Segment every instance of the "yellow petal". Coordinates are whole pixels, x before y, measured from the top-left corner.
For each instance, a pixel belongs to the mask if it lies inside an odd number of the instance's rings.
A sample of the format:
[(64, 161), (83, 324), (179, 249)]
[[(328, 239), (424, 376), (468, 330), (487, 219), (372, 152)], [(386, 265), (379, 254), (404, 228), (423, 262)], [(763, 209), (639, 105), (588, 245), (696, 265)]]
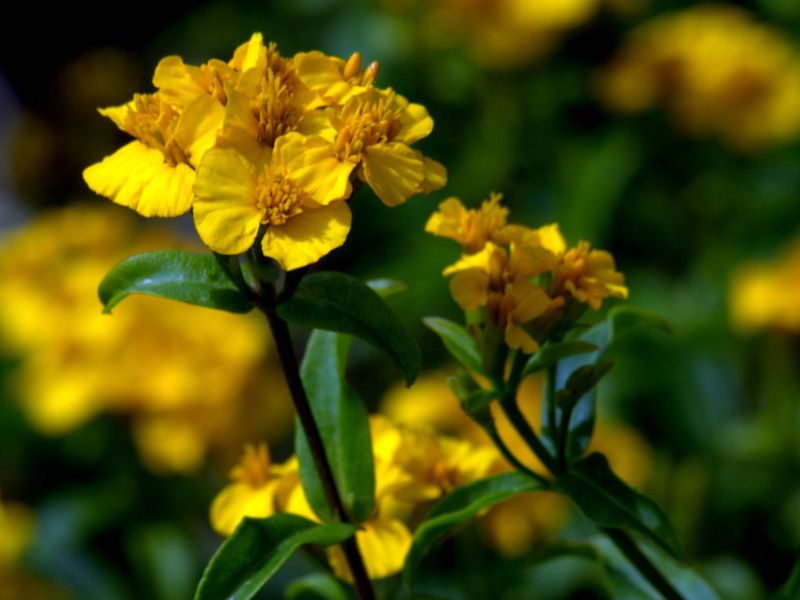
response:
[(180, 148), (186, 152), (192, 165), (197, 166), (204, 153), (215, 145), (218, 133), (222, 128), (225, 109), (220, 103), (210, 96), (206, 95), (200, 95), (190, 102), (183, 112), (176, 127), (173, 138)]
[(210, 518), (212, 526), (218, 533), (227, 536), (231, 534), (239, 523), (244, 517), (263, 518), (274, 514), (274, 494), (275, 486), (273, 481), (266, 485), (255, 489), (244, 483), (233, 483), (222, 490), (213, 501), (210, 511)]
[(344, 244), (351, 227), (351, 211), (345, 202), (335, 202), (329, 205), (317, 208), (308, 208), (281, 226), (272, 226), (267, 229), (262, 242), (263, 254), (278, 261), (285, 270), (293, 270), (314, 263), (334, 249)]
[(250, 103), (247, 96), (226, 86), (226, 93), (228, 98), (223, 121), (222, 130), (218, 135), (217, 146), (233, 148), (240, 153), (248, 157), (251, 161), (255, 162), (261, 149), (258, 139), (258, 124), (250, 107)]
[(424, 167), (424, 178), (420, 186), (419, 193), (427, 194), (442, 188), (447, 184), (447, 172), (445, 166), (438, 162), (427, 157), (423, 157)]
[(194, 205), (194, 220), (197, 231), (204, 243), (213, 250), (225, 254), (238, 254), (250, 248), (255, 240), (260, 224), (261, 214), (253, 197), (257, 164), (253, 164), (235, 150), (228, 148), (216, 148), (206, 152), (198, 168), (194, 189), (196, 197)]
[(477, 269), (469, 269), (458, 273), (450, 282), (450, 290), (453, 297), (462, 309), (466, 311), (473, 310), (487, 304), (488, 300), (489, 284), (489, 278), (487, 274)]
[(376, 144), (368, 147), (365, 152), (363, 161), (364, 175), (367, 182), (385, 205), (392, 207), (401, 204), (418, 191), (423, 182), (425, 171), (425, 166), (421, 154), (402, 143), (393, 142), (384, 144)]
[(297, 133), (289, 133), (276, 140), (273, 162), (285, 166), (291, 179), (301, 186), (318, 204), (327, 205), (335, 201), (345, 199), (350, 196), (352, 189), (349, 179), (354, 166), (352, 162), (341, 162), (335, 156), (332, 144), (320, 137), (307, 137)]
[(531, 354), (539, 349), (539, 344), (523, 329), (511, 320), (508, 321), (505, 333), (505, 340), (507, 345), (513, 349), (520, 349), (527, 354)]
[(541, 246), (557, 255), (562, 254), (566, 249), (566, 241), (561, 233), (557, 223), (543, 226), (538, 228), (536, 232), (538, 235)]
[(243, 73), (251, 69), (264, 69), (266, 64), (266, 49), (263, 42), (263, 35), (260, 33), (253, 33), (249, 41), (239, 46), (235, 51), (231, 62), (231, 66)]
[(306, 53), (300, 53), (295, 56), (294, 63), (298, 76), (305, 85), (329, 103), (334, 103), (341, 100), (350, 89), (342, 74), (344, 63), (340, 58), (328, 56), (318, 51), (313, 51)]
[[(411, 547), (412, 537), (408, 529), (400, 520), (380, 518), (367, 521), (356, 534), (357, 545), (364, 559), (367, 572), (370, 579), (382, 579), (398, 572), (402, 569), (406, 557)], [(328, 551), (330, 562), (336, 576), (348, 582), (352, 582), (352, 576), (345, 560), (341, 547), (337, 546)]]
[(315, 109), (313, 110), (307, 110), (303, 115), (297, 125), (297, 132), (307, 136), (320, 136), (332, 143), (336, 137), (337, 131), (331, 123), (328, 113), (322, 109)]
[(89, 187), (95, 192), (110, 199), (116, 203), (131, 208), (143, 216), (173, 217), (185, 213), (191, 207), (192, 197), (191, 189), (194, 173), (191, 168), (183, 164), (173, 167), (167, 164), (161, 151), (151, 148), (139, 141), (133, 141), (119, 149), (113, 154), (84, 170), (83, 177)]
[(198, 96), (206, 93), (206, 90), (210, 88), (211, 84), (210, 76), (199, 67), (185, 64), (180, 56), (169, 56), (162, 59), (156, 67), (153, 78), (153, 84), (170, 104), (183, 107), (188, 105)]
[(491, 267), (494, 255), (498, 254), (504, 257), (506, 253), (504, 249), (491, 242), (487, 242), (479, 252), (463, 255), (460, 260), (444, 269), (443, 275), (448, 276), (458, 272), (470, 269), (478, 269), (488, 273)]
[(426, 109), (422, 104), (410, 103), (401, 114), (401, 128), (394, 139), (409, 145), (429, 135), (433, 129), (433, 120)]
[(101, 115), (110, 119), (121, 130), (125, 131), (124, 125), (127, 119), (127, 116), (130, 110), (135, 104), (135, 100), (132, 100), (122, 105), (98, 109), (98, 111)]

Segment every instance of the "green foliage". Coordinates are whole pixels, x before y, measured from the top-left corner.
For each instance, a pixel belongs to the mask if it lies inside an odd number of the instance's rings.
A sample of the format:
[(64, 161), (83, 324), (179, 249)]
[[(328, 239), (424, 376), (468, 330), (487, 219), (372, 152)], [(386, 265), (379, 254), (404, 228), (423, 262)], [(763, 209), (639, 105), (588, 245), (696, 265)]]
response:
[(420, 352), (417, 343), (404, 327), (402, 323), (377, 292), (356, 278), (338, 272), (324, 272), (309, 275), (303, 278), (292, 295), (278, 305), (277, 311), (280, 317), (293, 324), (358, 336), (387, 353), (402, 370), (409, 385), (416, 379), (420, 370)]
[(124, 259), (110, 270), (99, 285), (98, 293), (105, 312), (109, 313), (114, 307), (131, 294), (144, 294), (166, 298), (190, 304), (237, 313), (245, 313), (253, 308), (252, 302), (236, 285), (214, 255), (176, 250), (165, 250), (144, 253)]
[(342, 584), (334, 576), (324, 573), (315, 573), (292, 582), (286, 590), (286, 600), (350, 600), (351, 596)]
[[(374, 468), (367, 408), (344, 378), (351, 337), (317, 329), (310, 337), (301, 367), (301, 378), (320, 432), (339, 493), (349, 517), (359, 523), (369, 516), (374, 506), (375, 494)], [(300, 476), (307, 499), (318, 516), (325, 521), (335, 520), (317, 473), (311, 452), (302, 428), (298, 422), (295, 429), (295, 448), (300, 464)]]
[(264, 519), (245, 518), (231, 535), (221, 546), (208, 565), (197, 590), (194, 600), (219, 600), (223, 598), (234, 600), (246, 600), (252, 598), (270, 579), (287, 559), (300, 547), (306, 544), (327, 546), (340, 543), (355, 534), (355, 526), (340, 523), (320, 524), (292, 514), (278, 514)]
[(537, 352), (533, 354), (525, 365), (522, 374), (523, 377), (545, 369), (569, 357), (580, 354), (583, 354), (597, 350), (597, 345), (585, 340), (577, 339), (575, 340), (569, 340), (553, 343), (548, 343), (542, 346)]
[(414, 534), (412, 546), (404, 564), (403, 577), (407, 584), (411, 582), (416, 568), (422, 559), (444, 535), (471, 519), (481, 511), (518, 494), (545, 489), (545, 485), (541, 481), (517, 472), (512, 472), (477, 481), (455, 489), (430, 509), (425, 519)]
[(791, 600), (800, 597), (800, 559), (795, 564), (795, 565), (789, 578), (783, 586), (778, 591), (775, 597), (775, 600)]
[(651, 500), (619, 479), (611, 470), (605, 457), (599, 453), (594, 453), (573, 464), (570, 471), (557, 479), (557, 487), (573, 500), (587, 518), (599, 528), (612, 528), (641, 534), (649, 538), (675, 557), (681, 557), (682, 553), (672, 527), (659, 507)]
[(447, 319), (436, 317), (428, 317), (422, 320), (426, 326), (439, 336), (446, 348), (455, 359), (467, 369), (476, 373), (484, 373), (480, 354), (473, 340), (465, 329), (460, 325)]

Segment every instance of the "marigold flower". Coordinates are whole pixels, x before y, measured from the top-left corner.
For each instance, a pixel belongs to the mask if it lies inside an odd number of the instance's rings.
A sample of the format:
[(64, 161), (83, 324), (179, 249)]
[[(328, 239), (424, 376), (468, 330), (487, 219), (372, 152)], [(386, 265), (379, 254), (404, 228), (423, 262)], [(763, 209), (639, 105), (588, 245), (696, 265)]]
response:
[(599, 310), (604, 299), (608, 297), (628, 298), (628, 290), (624, 285), (624, 276), (615, 270), (614, 258), (608, 252), (597, 250), (591, 250), (588, 242), (582, 241), (576, 247), (569, 250), (564, 254), (558, 267), (555, 272), (552, 288), (554, 293), (564, 296), (569, 295), (581, 302), (589, 304), (594, 310)]
[(334, 151), (339, 160), (359, 167), (357, 174), (360, 179), (367, 182), (379, 198), (388, 206), (398, 206), (414, 194), (431, 192), (443, 186), (446, 181), (446, 171), (441, 164), (410, 148), (411, 144), (429, 135), (433, 128), (433, 121), (424, 106), (410, 102), (392, 90), (379, 90), (373, 88), (350, 98), (339, 111), (329, 111), (329, 119), (335, 130), (333, 145)]
[(237, 254), (248, 250), (255, 242), (261, 228), (265, 228), (261, 243), (263, 253), (279, 262), (284, 269), (293, 270), (310, 264), (343, 244), (350, 230), (351, 214), (347, 204), (341, 201), (351, 193), (349, 178), (352, 165), (336, 161), (326, 140), (318, 137), (306, 137), (295, 133), (279, 137), (273, 152), (266, 146), (254, 160), (232, 148), (215, 148), (207, 153), (198, 169), (195, 191), (194, 219), (199, 236), (212, 250), (225, 254)]
[(479, 209), (466, 209), (459, 199), (455, 197), (448, 198), (439, 205), (438, 211), (432, 214), (425, 226), (425, 232), (455, 240), (463, 246), (466, 253), (472, 253), (480, 251), (488, 241), (498, 241), (498, 236), (505, 226), (509, 210), (499, 204), (503, 195), (491, 192), (489, 199), (484, 201)]
[(108, 117), (122, 130), (137, 138), (108, 157), (84, 170), (83, 175), (88, 186), (97, 193), (110, 198), (116, 203), (133, 209), (144, 216), (175, 217), (191, 209), (194, 168), (206, 150), (213, 145), (224, 114), (223, 106), (209, 95), (198, 96), (180, 112), (160, 95), (156, 94), (135, 95), (133, 100), (124, 105), (100, 110), (101, 114)]
[(623, 112), (636, 112), (661, 104), (680, 128), (689, 134), (718, 136), (728, 145), (736, 149), (755, 150), (796, 137), (800, 130), (800, 58), (795, 50), (775, 29), (757, 22), (745, 11), (731, 6), (703, 5), (653, 20), (636, 30), (600, 78), (600, 92), (610, 107)]
[(222, 535), (230, 535), (244, 517), (261, 518), (267, 517), (275, 513), (278, 507), (279, 498), (287, 498), (292, 481), (284, 476), (291, 472), (297, 472), (297, 462), (291, 460), (282, 465), (275, 465), (271, 462), (268, 447), (262, 443), (257, 445), (246, 445), (241, 460), (231, 471), (230, 476), (233, 481), (215, 497), (210, 510), (210, 519), (213, 528)]
[(294, 58), (297, 74), (301, 81), (321, 98), (325, 105), (331, 106), (344, 103), (353, 96), (362, 93), (372, 85), (378, 73), (379, 65), (375, 60), (362, 70), (360, 52), (353, 53), (346, 62), (340, 58), (326, 55), (318, 51), (314, 51), (306, 53), (298, 53)]

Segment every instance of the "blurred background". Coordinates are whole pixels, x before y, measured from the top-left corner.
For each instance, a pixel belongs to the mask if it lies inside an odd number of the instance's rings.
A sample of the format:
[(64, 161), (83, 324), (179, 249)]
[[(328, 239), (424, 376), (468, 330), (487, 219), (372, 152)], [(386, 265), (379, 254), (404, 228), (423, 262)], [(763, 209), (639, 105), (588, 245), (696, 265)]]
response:
[[(673, 335), (638, 333), (617, 350), (614, 370), (600, 389), (601, 445), (628, 479), (660, 503), (673, 522), (692, 564), (726, 600), (765, 598), (788, 578), (800, 543), (800, 4), (792, 0), (703, 3), (659, 0), (320, 0), (138, 3), (134, 10), (99, 11), (101, 26), (75, 20), (73, 5), (57, 5), (42, 24), (34, 2), (18, 6), (20, 22), (38, 22), (35, 38), (0, 36), (0, 453), (0, 598), (187, 599), (220, 539), (208, 526), (208, 507), (246, 443), (267, 439), (278, 460), (290, 455), (292, 415), (265, 325), (257, 316), (233, 316), (142, 297), (124, 302), (111, 317), (101, 315), (95, 287), (109, 267), (126, 256), (148, 249), (199, 246), (190, 219), (148, 221), (91, 194), (80, 174), (127, 139), (95, 110), (152, 90), (151, 73), (161, 57), (179, 53), (191, 65), (227, 57), (256, 30), (286, 55), (314, 49), (345, 57), (356, 51), (382, 65), (377, 82), (427, 106), (437, 125), (419, 149), (448, 166), (447, 188), (389, 211), (364, 188), (354, 200), (354, 225), (348, 244), (330, 255), (324, 266), (366, 278), (389, 277), (408, 282), (408, 291), (389, 300), (420, 342), (428, 378), (410, 391), (398, 391), (399, 374), (380, 354), (360, 342), (354, 346), (349, 379), (373, 409), (413, 416), (438, 403), (450, 406), (441, 376), (450, 366), (440, 344), (420, 323), (427, 314), (461, 319), (440, 271), (457, 258), (457, 245), (423, 233), (424, 222), (442, 199), (454, 194), (473, 208), (492, 191), (503, 193), (513, 221), (533, 226), (557, 221), (571, 244), (584, 239), (613, 253), (630, 289), (630, 304), (660, 313), (673, 325)], [(623, 598), (607, 589), (598, 565), (581, 558), (544, 559), (548, 540), (584, 536), (588, 527), (563, 504), (534, 498), (503, 525), (470, 527), (431, 556), (424, 571), (426, 588), (452, 598)], [(309, 562), (292, 560), (265, 597), (281, 596), (287, 583), (309, 571)]]

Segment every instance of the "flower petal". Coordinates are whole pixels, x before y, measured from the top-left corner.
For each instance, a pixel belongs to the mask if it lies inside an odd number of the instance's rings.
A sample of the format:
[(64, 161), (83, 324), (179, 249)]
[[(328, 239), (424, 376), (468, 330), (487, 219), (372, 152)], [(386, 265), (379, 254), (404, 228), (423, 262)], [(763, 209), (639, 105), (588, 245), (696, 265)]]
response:
[[(365, 560), (365, 566), (370, 579), (381, 579), (396, 573), (401, 570), (412, 543), (412, 537), (407, 527), (400, 520), (384, 518), (376, 518), (365, 522), (356, 534), (356, 540), (360, 551)], [(329, 549), (329, 556), (330, 562), (336, 576), (348, 582), (353, 582), (351, 574), (340, 546)]]
[(170, 104), (183, 107), (188, 105), (198, 96), (206, 93), (206, 90), (210, 88), (211, 82), (210, 76), (199, 67), (185, 64), (180, 56), (173, 55), (163, 58), (156, 67), (153, 78), (153, 84)]
[(394, 142), (383, 144), (376, 144), (368, 147), (364, 152), (363, 165), (365, 179), (382, 202), (388, 206), (393, 207), (401, 204), (418, 191), (423, 183), (425, 172), (425, 165), (421, 154), (402, 143)]
[(253, 196), (256, 170), (258, 166), (252, 163), (234, 149), (228, 148), (216, 148), (206, 152), (198, 168), (194, 189), (196, 197), (194, 205), (194, 220), (197, 231), (204, 243), (214, 251), (226, 254), (238, 254), (250, 248), (255, 240), (260, 225), (261, 215)]
[(425, 171), (423, 181), (418, 192), (423, 194), (427, 194), (442, 188), (447, 184), (447, 172), (445, 166), (438, 162), (427, 157), (423, 157)]
[(334, 249), (344, 244), (351, 227), (351, 211), (345, 202), (337, 202), (318, 208), (308, 208), (281, 226), (272, 226), (267, 229), (262, 242), (263, 255), (276, 259), (285, 270), (293, 270), (314, 263)]
[(258, 142), (258, 125), (251, 109), (247, 96), (226, 86), (226, 92), (228, 100), (226, 107), (223, 121), (222, 130), (217, 137), (217, 146), (235, 148), (238, 152), (248, 157), (251, 161), (255, 162), (262, 146)]
[(350, 196), (352, 189), (349, 179), (354, 166), (352, 162), (341, 162), (336, 158), (332, 144), (320, 137), (307, 137), (297, 133), (288, 133), (276, 141), (273, 161), (284, 166), (292, 180), (301, 186), (318, 204), (327, 205), (335, 201), (345, 199)]
[(89, 187), (95, 192), (110, 199), (118, 204), (129, 207), (145, 217), (172, 217), (185, 213), (191, 207), (192, 195), (191, 190), (194, 174), (191, 168), (183, 164), (173, 167), (167, 164), (161, 151), (151, 148), (139, 141), (133, 141), (119, 149), (113, 154), (84, 170), (83, 177)]
[(434, 123), (427, 110), (423, 105), (415, 103), (410, 103), (401, 114), (400, 118), (401, 122), (401, 128), (394, 138), (395, 140), (409, 145), (429, 135), (433, 129)]
[(210, 510), (210, 518), (212, 526), (218, 533), (227, 536), (231, 534), (239, 523), (244, 517), (263, 518), (274, 514), (274, 497), (275, 485), (271, 483), (255, 489), (244, 483), (233, 483), (225, 488), (215, 497)]
[(192, 100), (184, 110), (177, 125), (173, 138), (180, 148), (188, 154), (191, 164), (197, 166), (204, 153), (215, 145), (218, 133), (222, 127), (225, 110), (221, 104), (210, 96), (203, 94)]

